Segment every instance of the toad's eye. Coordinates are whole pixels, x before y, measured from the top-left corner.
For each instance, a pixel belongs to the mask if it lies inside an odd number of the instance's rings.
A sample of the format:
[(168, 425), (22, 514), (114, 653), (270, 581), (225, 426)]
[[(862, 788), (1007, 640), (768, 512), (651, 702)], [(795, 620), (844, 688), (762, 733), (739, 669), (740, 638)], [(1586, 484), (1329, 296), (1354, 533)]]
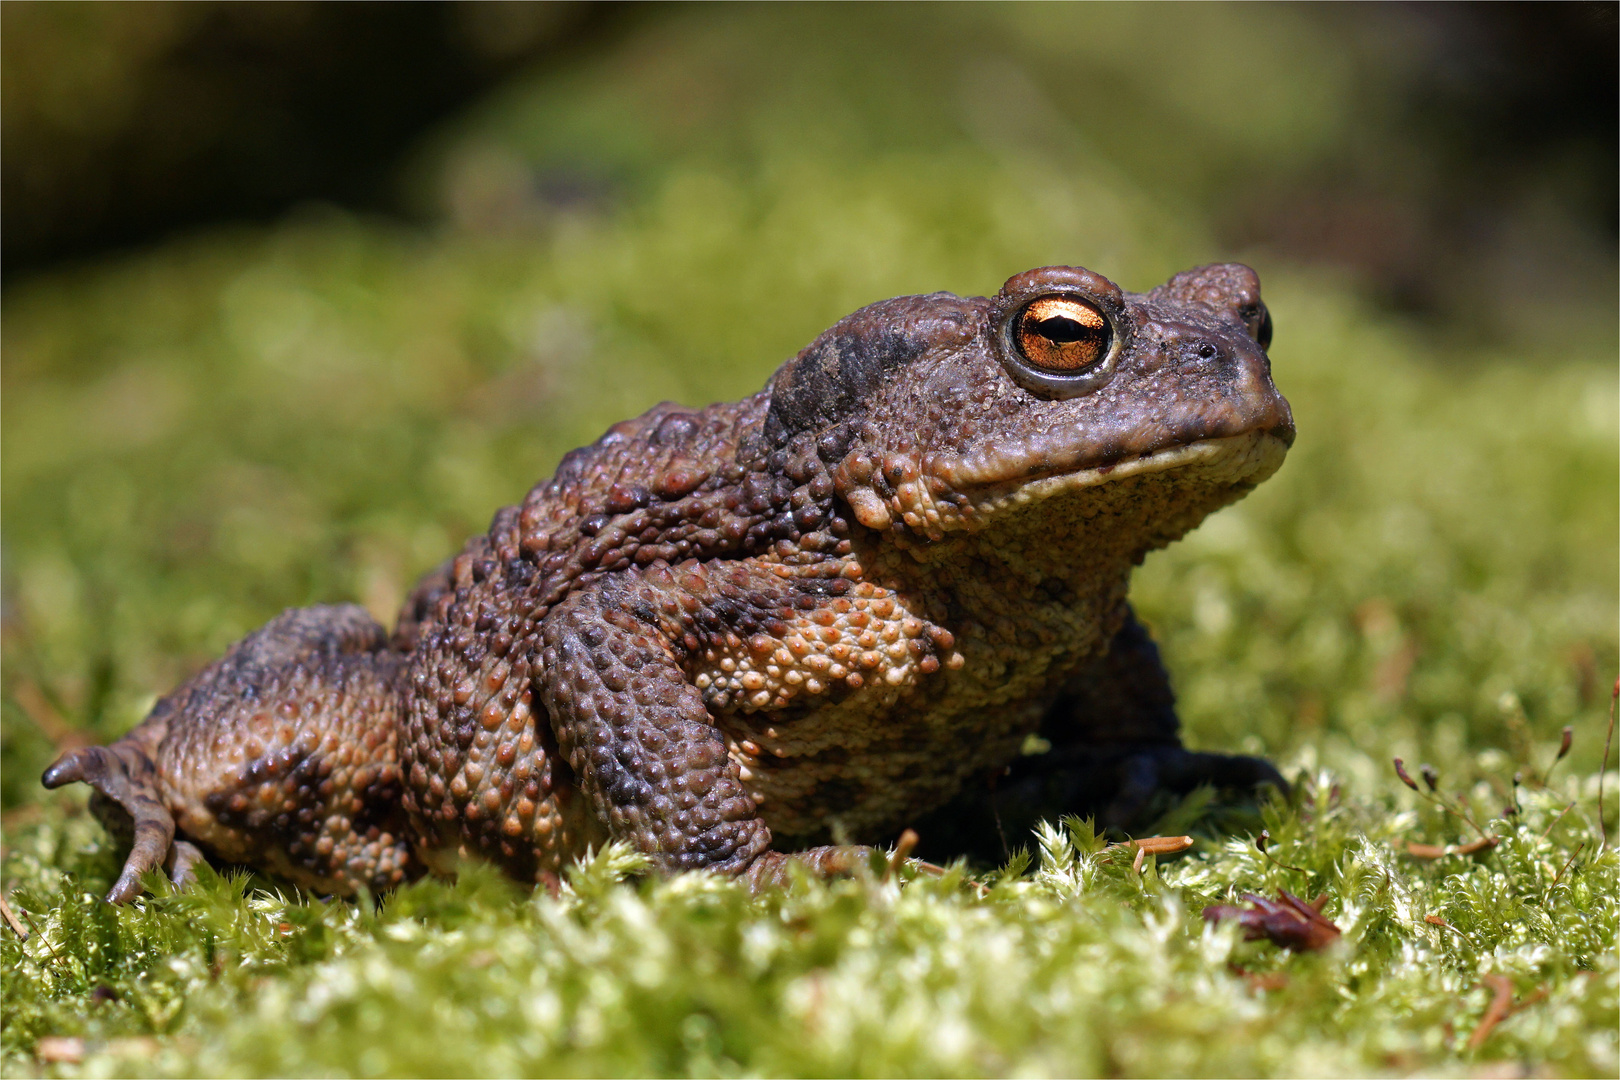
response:
[(1268, 349), (1272, 339), (1273, 321), (1268, 309), (1264, 304), (1257, 302), (1240, 310), (1240, 314), (1251, 337), (1264, 349)]
[(1012, 381), (1031, 393), (1050, 400), (1070, 399), (1091, 393), (1111, 380), (1120, 354), (1129, 344), (1132, 324), (1095, 297), (1079, 290), (1053, 289), (1027, 298), (1009, 298), (1009, 311), (998, 319), (995, 343), (1000, 360)]
[(1017, 316), (1012, 331), (1013, 341), (1024, 360), (1040, 370), (1055, 374), (1079, 373), (1108, 356), (1112, 333), (1109, 322), (1100, 309), (1081, 299), (1070, 296), (1049, 296), (1034, 300)]

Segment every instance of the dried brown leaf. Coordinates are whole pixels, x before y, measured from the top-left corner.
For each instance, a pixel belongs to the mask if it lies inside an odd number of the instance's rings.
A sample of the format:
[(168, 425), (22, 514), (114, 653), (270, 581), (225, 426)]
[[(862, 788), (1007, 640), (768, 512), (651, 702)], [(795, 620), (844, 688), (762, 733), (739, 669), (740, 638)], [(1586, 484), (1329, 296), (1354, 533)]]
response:
[(1243, 899), (1252, 906), (1247, 908), (1229, 905), (1206, 906), (1202, 914), (1205, 919), (1211, 921), (1234, 919), (1242, 926), (1246, 940), (1264, 939), (1294, 951), (1315, 951), (1326, 947), (1341, 936), (1343, 931), (1320, 913), (1327, 900), (1326, 894), (1320, 895), (1314, 903), (1309, 903), (1281, 889), (1275, 901), (1253, 894), (1245, 894)]

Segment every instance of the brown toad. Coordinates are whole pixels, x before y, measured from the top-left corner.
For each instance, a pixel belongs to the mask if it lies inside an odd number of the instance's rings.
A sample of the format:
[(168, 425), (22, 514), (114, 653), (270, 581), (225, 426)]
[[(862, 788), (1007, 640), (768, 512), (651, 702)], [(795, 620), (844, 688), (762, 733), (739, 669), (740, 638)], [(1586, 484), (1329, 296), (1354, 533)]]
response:
[(141, 872), (162, 863), (180, 880), (201, 853), (262, 867), (321, 893), (385, 889), (472, 853), (525, 880), (551, 881), (567, 860), (613, 837), (631, 841), (663, 871), (700, 867), (774, 881), (791, 859), (827, 873), (845, 869), (863, 848), (824, 846), (835, 837), (876, 843), (929, 813), (934, 851), (974, 846), (988, 818), (984, 778), (1004, 774), (1000, 795), (1022, 820), (1090, 809), (1123, 824), (1161, 787), (1282, 783), (1264, 761), (1184, 751), (1158, 653), (1125, 601), (1130, 568), (1275, 472), (1294, 436), (1290, 411), (1269, 378), (1270, 319), (1249, 268), (1220, 264), (1186, 272), (1139, 296), (1085, 269), (1053, 266), (1016, 275), (991, 299), (939, 293), (880, 301), (840, 321), (779, 370), (760, 394), (698, 410), (663, 404), (566, 456), (551, 477), (416, 588), (392, 637), (355, 605), (291, 610), (237, 644), (114, 744), (67, 753), (44, 774), (46, 787), (85, 780), (108, 827), (133, 831), (131, 853), (110, 899), (135, 896)]

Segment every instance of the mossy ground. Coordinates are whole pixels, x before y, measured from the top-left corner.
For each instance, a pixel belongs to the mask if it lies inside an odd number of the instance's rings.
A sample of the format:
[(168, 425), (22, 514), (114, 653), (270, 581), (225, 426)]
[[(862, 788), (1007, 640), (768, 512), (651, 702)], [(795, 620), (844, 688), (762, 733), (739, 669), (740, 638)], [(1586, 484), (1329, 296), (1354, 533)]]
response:
[[(1253, 253), (1217, 251), (1190, 208), (1199, 176), (1271, 139), (1298, 148), (1337, 121), (1332, 43), (1282, 34), (1272, 67), (1320, 70), (1321, 93), (1285, 96), (1229, 132), (1197, 100), (1208, 83), (1138, 93), (1125, 121), (1171, 134), (1111, 157), (1004, 69), (953, 63), (940, 29), (909, 79), (872, 91), (894, 38), (833, 43), (813, 12), (771, 52), (727, 20), (671, 22), (616, 69), (521, 89), (448, 133), (434, 154), (463, 225), (420, 230), (314, 209), (271, 227), (210, 232), (8, 291), (4, 327), (4, 891), (31, 938), (0, 928), (4, 981), (0, 1058), (7, 1075), (916, 1074), (1615, 1074), (1620, 858), (1599, 843), (1598, 772), (1616, 650), (1617, 429), (1612, 296), (1605, 307), (1483, 312), (1479, 327), (1422, 327), (1370, 307), (1347, 281)], [(1277, 321), (1276, 379), (1295, 407), (1301, 437), (1278, 476), (1138, 572), (1133, 596), (1166, 650), (1192, 745), (1267, 754), (1300, 781), (1291, 800), (1248, 809), (1188, 802), (1163, 823), (1201, 836), (1191, 854), (1134, 870), (1079, 822), (1028, 838), (1034, 861), (977, 876), (808, 882), (760, 900), (709, 876), (627, 882), (635, 857), (613, 849), (575, 870), (561, 894), (528, 893), (474, 866), (455, 883), (421, 882), (374, 903), (322, 903), (260, 878), (205, 873), (198, 888), (113, 909), (99, 901), (120, 860), (75, 793), (46, 797), (36, 776), (63, 744), (116, 736), (176, 681), (286, 605), (353, 599), (387, 619), (410, 582), (604, 425), (667, 397), (694, 403), (742, 395), (831, 320), (873, 298), (938, 288), (981, 294), (1027, 266), (1078, 260), (1140, 289), (1185, 266), (1232, 254), (1256, 263)], [(1203, 906), (1281, 890), (1326, 900), (1343, 940), (1320, 954), (1295, 955), (1201, 920)], [(598, 206), (524, 210), (487, 226), (512, 167), (602, 161), (618, 193)], [(1392, 757), (1434, 765), (1442, 792), (1503, 840), (1486, 854), (1417, 861), (1403, 844), (1467, 842), (1471, 829), (1399, 784)], [(1017, 8), (999, 30), (1007, 56), (1039, 72), (1047, 37)], [(1523, 1006), (1472, 1045), (1499, 974)], [(672, 100), (726, 119), (702, 138), (660, 119)], [(988, 86), (1019, 107), (1020, 125), (975, 112)], [(82, 1061), (42, 1061), (47, 1036), (82, 1037)], [(759, 94), (730, 92), (751, 64), (783, 74)], [(715, 75), (697, 104), (679, 75), (694, 63)], [(1574, 727), (1574, 751), (1552, 767), (1563, 726)], [(1176, 166), (1183, 188), (1137, 182)]]

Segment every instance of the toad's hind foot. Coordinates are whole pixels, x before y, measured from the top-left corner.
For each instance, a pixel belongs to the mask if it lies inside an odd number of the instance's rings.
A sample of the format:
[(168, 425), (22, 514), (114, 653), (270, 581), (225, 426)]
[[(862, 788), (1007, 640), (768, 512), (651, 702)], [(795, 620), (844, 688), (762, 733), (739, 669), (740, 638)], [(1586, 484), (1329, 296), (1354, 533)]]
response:
[[(106, 897), (111, 903), (124, 903), (141, 892), (140, 876), (170, 859), (176, 828), (174, 818), (162, 801), (155, 783), (155, 767), (143, 747), (135, 739), (125, 738), (107, 747), (87, 747), (66, 753), (44, 772), (41, 783), (49, 789), (84, 781), (93, 788), (92, 810), (113, 835), (129, 838), (130, 850), (118, 879)], [(182, 876), (188, 877), (194, 859), (178, 867)]]
[(130, 840), (129, 857), (108, 899), (120, 903), (139, 894), (141, 874), (162, 865), (177, 884), (186, 884), (203, 853), (266, 870), (319, 893), (350, 895), (363, 888), (378, 892), (421, 874), (405, 817), (396, 748), (405, 658), (390, 648), (384, 631), (356, 606), (290, 610), (244, 640), (156, 706), (144, 723), (110, 746), (73, 751), (47, 769), (42, 782), (52, 788), (80, 780), (95, 789), (91, 808), (114, 835)]

